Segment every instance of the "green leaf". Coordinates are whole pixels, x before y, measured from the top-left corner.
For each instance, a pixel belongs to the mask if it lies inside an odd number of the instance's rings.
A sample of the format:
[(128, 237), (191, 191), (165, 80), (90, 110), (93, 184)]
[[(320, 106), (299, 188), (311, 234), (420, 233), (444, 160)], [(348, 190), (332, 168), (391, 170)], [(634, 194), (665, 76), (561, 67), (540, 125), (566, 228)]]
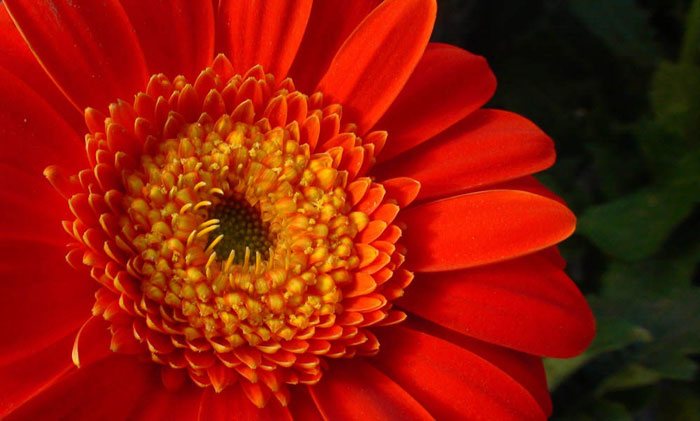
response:
[(700, 66), (686, 63), (675, 64), (664, 62), (659, 67), (654, 77), (651, 93), (652, 106), (657, 119), (667, 131), (678, 133), (686, 140), (686, 147), (700, 146)]
[(647, 169), (651, 174), (655, 180), (662, 180), (667, 179), (677, 171), (676, 164), (681, 156), (687, 154), (689, 148), (685, 138), (679, 130), (673, 128), (669, 128), (664, 124), (656, 120), (646, 119), (637, 124), (634, 129), (634, 133), (638, 141), (639, 146), (642, 152)]
[(681, 58), (682, 63), (700, 65), (700, 0), (694, 0), (690, 8), (686, 20), (686, 28), (682, 47)]
[(686, 200), (679, 200), (679, 194), (674, 190), (649, 188), (605, 204), (588, 208), (580, 218), (578, 232), (588, 238), (606, 253), (627, 260), (638, 260), (649, 256), (658, 250), (673, 230), (689, 215), (693, 208), (693, 202)]
[[(630, 294), (626, 296), (606, 297), (592, 297), (589, 301), (597, 317), (601, 320), (615, 319), (625, 321), (645, 329), (651, 334), (651, 340), (640, 345), (627, 355), (626, 360), (629, 364), (635, 364), (630, 373), (635, 375), (635, 381), (641, 384), (654, 378), (658, 375), (658, 379), (691, 380), (697, 370), (697, 365), (688, 357), (700, 352), (700, 314), (697, 310), (700, 306), (700, 288), (694, 287), (679, 288), (661, 297)], [(605, 390), (612, 390), (622, 384), (622, 380), (615, 379), (611, 386), (605, 386)], [(648, 372), (638, 370), (637, 365), (654, 372), (654, 376)]]
[(637, 6), (633, 0), (571, 0), (570, 5), (572, 13), (593, 33), (606, 43), (607, 47), (620, 56), (631, 58), (641, 62), (653, 62), (657, 54), (656, 47), (653, 42), (653, 35), (647, 23), (647, 15)]
[(695, 269), (700, 259), (700, 244), (695, 244), (690, 247), (686, 245), (682, 251), (673, 251), (669, 257), (660, 257), (634, 262), (612, 261), (602, 277), (600, 294), (605, 297), (616, 297), (622, 299), (633, 296), (635, 297), (658, 298), (672, 294), (679, 288), (687, 288), (691, 286)]
[(596, 394), (601, 396), (608, 392), (624, 390), (645, 386), (658, 382), (662, 378), (658, 372), (637, 364), (630, 364), (606, 379), (596, 390)]

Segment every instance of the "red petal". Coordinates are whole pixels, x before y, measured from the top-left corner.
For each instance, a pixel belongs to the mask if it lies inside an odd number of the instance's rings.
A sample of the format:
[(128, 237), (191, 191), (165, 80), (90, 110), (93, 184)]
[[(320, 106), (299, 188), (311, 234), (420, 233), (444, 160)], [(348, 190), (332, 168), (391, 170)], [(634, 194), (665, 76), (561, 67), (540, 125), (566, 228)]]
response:
[(362, 420), (399, 419), (433, 419), (429, 413), (410, 395), (385, 375), (363, 360), (354, 360), (350, 361), (334, 361), (332, 365), (319, 384), (309, 388), (312, 395), (325, 419)]
[(556, 357), (570, 357), (583, 351), (593, 338), (595, 330), (594, 320), (586, 301), (575, 285), (561, 269), (551, 264), (545, 256), (533, 255), (510, 261), (482, 267), (458, 271), (427, 274), (417, 274), (416, 279), (401, 300), (402, 308), (454, 330), (482, 340), (532, 354)]
[(482, 106), (490, 99), (496, 89), (496, 80), (484, 58), (450, 45), (440, 44), (430, 44), (408, 82), (382, 119), (377, 123), (377, 127), (390, 133), (389, 141), (379, 159), (384, 161), (425, 141), (443, 131)]
[(415, 200), (421, 188), (421, 184), (415, 179), (404, 177), (400, 177), (383, 181), (382, 184), (386, 191), (386, 196), (396, 201), (400, 207), (406, 207)]
[(120, 0), (139, 39), (150, 74), (164, 73), (171, 78), (183, 73), (191, 81), (212, 61), (214, 52), (214, 11), (210, 2), (194, 2), (190, 0), (154, 0), (150, 1), (134, 0)]
[(415, 398), (437, 419), (540, 420), (547, 418), (541, 408), (524, 387), (494, 365), (476, 354), (449, 342), (402, 326), (395, 326), (379, 331), (380, 343), (386, 344), (373, 362), (384, 372)]
[(199, 411), (201, 396), (205, 390), (191, 384), (175, 392), (168, 391), (161, 385), (155, 385), (149, 394), (144, 395), (140, 405), (131, 412), (129, 419), (146, 421), (161, 420), (195, 420)]
[(142, 398), (145, 392), (153, 386), (153, 381), (159, 379), (155, 374), (156, 366), (150, 363), (141, 363), (132, 357), (114, 355), (86, 368), (74, 371), (71, 376), (66, 376), (10, 414), (15, 419), (45, 419), (48, 413), (55, 419), (85, 420), (104, 419), (126, 419)]
[(37, 174), (40, 179), (43, 171), (49, 164), (56, 164), (71, 170), (82, 168), (84, 152), (81, 135), (77, 134), (47, 102), (27, 85), (19, 79), (0, 67), (0, 90), (3, 94), (0, 98), (0, 135), (3, 140), (0, 162)]
[(78, 368), (83, 368), (110, 355), (111, 355), (110, 344), (112, 336), (108, 330), (110, 326), (101, 316), (91, 316), (83, 325), (78, 332), (73, 343), (72, 354), (72, 361)]
[(253, 421), (256, 420), (291, 420), (292, 418), (287, 409), (282, 407), (274, 398), (269, 400), (267, 404), (264, 408), (258, 408), (254, 406), (245, 394), (239, 385), (225, 388), (221, 393), (214, 392), (213, 388), (208, 388), (203, 392), (198, 416), (197, 420), (216, 421), (227, 421), (236, 419)]
[(74, 332), (68, 334), (58, 341), (36, 352), (27, 351), (17, 360), (0, 363), (0, 418), (4, 418), (8, 414), (28, 401), (76, 369), (69, 357), (70, 353), (70, 348), (73, 342)]
[(303, 92), (311, 92), (318, 83), (327, 70), (333, 58), (340, 47), (347, 38), (366, 16), (379, 4), (381, 0), (354, 0), (337, 2), (327, 1), (315, 1), (312, 7), (307, 28), (290, 72), (290, 76), (293, 78), (296, 88)]
[(294, 420), (315, 421), (321, 421), (323, 418), (316, 404), (306, 388), (295, 386), (291, 386), (291, 396), (289, 404), (289, 410)]
[(375, 171), (378, 177), (386, 177), (407, 176), (418, 180), (422, 186), (418, 199), (434, 198), (462, 192), (478, 187), (512, 179), (540, 171), (552, 165), (556, 159), (552, 140), (532, 123), (521, 116), (507, 112), (492, 110), (480, 110), (442, 134), (393, 160), (377, 167)]
[(61, 219), (71, 218), (66, 201), (52, 187), (40, 173), (32, 174), (0, 163), (0, 200), (4, 205), (0, 210), (0, 240), (7, 242), (17, 241), (36, 242), (54, 246), (65, 254), (65, 244), (69, 239), (61, 225)]
[[(489, 185), (487, 189), (498, 190), (517, 190), (524, 191), (543, 196), (556, 201), (565, 205), (567, 204), (562, 198), (554, 193), (548, 188), (534, 177), (532, 176), (527, 176), (507, 181)], [(483, 188), (476, 187), (474, 191), (483, 190)]]
[(422, 55), (432, 30), (436, 12), (435, 0), (387, 0), (370, 13), (344, 43), (330, 65), (328, 71), (318, 85), (318, 89), (333, 100), (342, 104), (351, 121), (355, 121), (362, 130), (369, 130), (389, 107), (405, 84)]
[[(46, 102), (24, 83), (0, 67), (0, 91), (4, 92), (0, 98), (0, 138), (4, 139), (0, 155), (0, 197), (5, 205), (0, 210), (0, 238), (7, 240), (39, 241), (48, 244), (64, 244), (67, 237), (61, 230), (60, 219), (69, 215), (66, 201), (53, 189), (42, 173), (49, 164), (59, 164), (71, 172), (83, 165), (84, 149), (77, 134)], [(30, 250), (31, 258), (37, 258)]]
[[(90, 315), (91, 307), (94, 302), (93, 292), (96, 288), (96, 284), (87, 274), (78, 272), (68, 266), (65, 260), (65, 251), (64, 247), (18, 240), (0, 242), (0, 253), (4, 257), (0, 269), (0, 326), (3, 333), (3, 346), (0, 352), (0, 361), (5, 361), (34, 350), (40, 349), (77, 330)], [(69, 351), (65, 358), (70, 359)]]
[(126, 14), (117, 0), (94, 1), (90, 0), (60, 0), (56, 1), (40, 0), (8, 0), (4, 2), (23, 35), (43, 66), (66, 95), (81, 109), (90, 106), (103, 109), (118, 98), (129, 99), (138, 91), (144, 88), (148, 75), (142, 52), (135, 34)]
[(0, 65), (15, 76), (23, 81), (42, 97), (58, 113), (74, 128), (80, 132), (86, 130), (82, 111), (73, 106), (48, 76), (36, 59), (12, 21), (5, 7), (0, 5)]
[(223, 0), (219, 7), (219, 33), (222, 49), (230, 59), (236, 72), (243, 73), (255, 65), (261, 64), (265, 71), (273, 74), (279, 82), (286, 76), (299, 47), (310, 15), (312, 0), (255, 0), (247, 1)]
[(546, 376), (541, 358), (477, 340), (423, 319), (412, 317), (403, 325), (408, 327), (451, 342), (475, 354), (496, 366), (518, 383), (523, 386), (538, 403), (545, 414), (550, 415), (552, 410), (552, 403), (547, 384)]
[(564, 206), (547, 198), (520, 191), (498, 190), (467, 194), (424, 204), (404, 210), (400, 215), (401, 220), (407, 224), (403, 242), (408, 247), (407, 264), (412, 270), (426, 272), (453, 270), (482, 265), (520, 256), (551, 246), (567, 238), (575, 229), (575, 216)]

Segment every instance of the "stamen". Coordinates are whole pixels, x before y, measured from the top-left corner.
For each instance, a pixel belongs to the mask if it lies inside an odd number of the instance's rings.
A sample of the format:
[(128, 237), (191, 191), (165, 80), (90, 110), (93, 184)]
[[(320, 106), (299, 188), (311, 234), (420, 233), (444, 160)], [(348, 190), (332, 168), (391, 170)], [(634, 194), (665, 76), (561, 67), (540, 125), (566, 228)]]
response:
[(206, 237), (209, 233), (219, 229), (219, 225), (212, 225), (202, 230), (197, 233), (197, 237), (200, 238)]
[(203, 223), (198, 226), (198, 230), (201, 230), (212, 225), (216, 225), (220, 223), (220, 220), (218, 219), (212, 218), (214, 219), (210, 219)]
[(200, 201), (194, 206), (194, 210), (196, 211), (198, 210), (212, 205), (212, 202), (210, 201)]
[(232, 249), (229, 253), (228, 257), (225, 263), (224, 270), (225, 273), (228, 273), (230, 270), (234, 260), (235, 256), (235, 250)]
[[(208, 253), (212, 252), (213, 249), (223, 240), (224, 236), (224, 234), (221, 234), (215, 238), (207, 247), (205, 251)], [(218, 226), (214, 227), (217, 228), (218, 228)]]
[(206, 187), (207, 183), (203, 181), (201, 181), (194, 186), (193, 190), (196, 192), (201, 189), (205, 187)]
[(179, 213), (180, 214), (182, 215), (194, 206), (192, 203), (187, 203), (180, 208)]

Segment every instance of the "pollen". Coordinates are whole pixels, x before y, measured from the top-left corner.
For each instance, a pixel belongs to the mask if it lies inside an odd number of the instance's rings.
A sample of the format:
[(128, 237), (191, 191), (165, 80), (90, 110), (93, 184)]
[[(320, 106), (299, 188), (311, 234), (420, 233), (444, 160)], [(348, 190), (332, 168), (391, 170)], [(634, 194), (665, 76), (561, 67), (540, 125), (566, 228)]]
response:
[(344, 121), (340, 104), (326, 103), (321, 92), (307, 95), (296, 90), (291, 79), (277, 80), (257, 65), (244, 74), (235, 74), (229, 61), (221, 55), (191, 84), (182, 75), (171, 81), (162, 75), (153, 75), (145, 92), (136, 94), (133, 104), (120, 100), (110, 106), (108, 117), (93, 109), (86, 110), (88, 168), (67, 178), (57, 166), (46, 170), (50, 182), (67, 197), (76, 220), (63, 222), (73, 241), (66, 260), (77, 269), (86, 266), (99, 285), (93, 313), (111, 323), (112, 351), (142, 355), (162, 366), (165, 385), (182, 384), (172, 379), (185, 376), (201, 387), (213, 387), (217, 392), (238, 382), (255, 405), (262, 406), (273, 396), (285, 406), (290, 396), (286, 385), (318, 383), (329, 359), (375, 354), (380, 348), (372, 329), (401, 322), (406, 316), (391, 305), (413, 278), (402, 266), (401, 229), (393, 222), (399, 208), (408, 204), (418, 193), (419, 183), (406, 178), (377, 182), (365, 176), (387, 138), (385, 131), (359, 134), (358, 127)]

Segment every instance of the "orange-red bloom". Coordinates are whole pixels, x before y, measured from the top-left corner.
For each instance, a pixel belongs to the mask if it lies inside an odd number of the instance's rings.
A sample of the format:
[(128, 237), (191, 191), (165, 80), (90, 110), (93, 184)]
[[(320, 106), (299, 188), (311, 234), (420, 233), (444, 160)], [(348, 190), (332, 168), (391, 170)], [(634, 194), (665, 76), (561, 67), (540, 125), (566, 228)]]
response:
[(544, 419), (552, 410), (540, 357), (570, 357), (582, 351), (593, 337), (594, 323), (586, 302), (566, 274), (555, 245), (573, 232), (576, 219), (560, 200), (530, 176), (554, 163), (553, 142), (528, 120), (508, 112), (481, 109), (496, 87), (485, 60), (453, 46), (428, 43), (435, 16), (435, 0), (363, 0), (340, 2), (302, 0), (56, 1), (6, 0), (0, 8), (0, 195), (4, 203), (0, 220), (2, 257), (0, 285), (0, 418), (148, 419), (380, 419), (391, 418)]

